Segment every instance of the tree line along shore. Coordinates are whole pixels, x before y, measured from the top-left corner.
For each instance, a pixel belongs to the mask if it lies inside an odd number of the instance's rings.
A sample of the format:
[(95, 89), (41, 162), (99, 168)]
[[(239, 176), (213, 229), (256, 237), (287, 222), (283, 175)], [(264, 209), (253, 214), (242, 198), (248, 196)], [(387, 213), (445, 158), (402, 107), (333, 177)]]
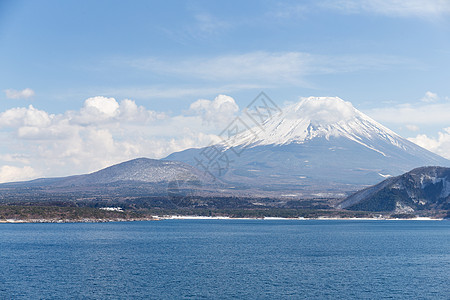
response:
[(184, 217), (229, 218), (237, 218), (262, 219), (266, 218), (307, 219), (322, 219), (326, 218), (335, 219), (414, 219), (418, 217), (424, 218), (439, 219), (449, 218), (450, 214), (445, 211), (439, 212), (432, 215), (420, 216), (412, 214), (379, 213), (356, 211), (312, 209), (281, 209), (277, 208), (259, 209), (211, 209), (189, 208), (165, 209), (145, 209), (125, 210), (110, 208), (76, 207), (42, 206), (0, 205), (0, 223), (30, 222), (41, 223), (49, 222), (53, 223), (74, 222), (96, 222), (129, 221), (157, 220), (162, 219), (173, 218), (173, 216)]

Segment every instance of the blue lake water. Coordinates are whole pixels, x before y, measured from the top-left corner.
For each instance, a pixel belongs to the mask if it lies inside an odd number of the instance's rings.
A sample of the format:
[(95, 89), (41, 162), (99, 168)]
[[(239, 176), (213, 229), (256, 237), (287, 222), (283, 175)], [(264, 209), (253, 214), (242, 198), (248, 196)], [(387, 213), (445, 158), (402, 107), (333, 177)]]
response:
[(338, 298), (450, 299), (450, 221), (382, 221), (286, 220), (165, 220), (167, 221), (87, 224), (0, 224), (0, 299), (54, 299), (71, 298), (96, 299), (233, 298)]

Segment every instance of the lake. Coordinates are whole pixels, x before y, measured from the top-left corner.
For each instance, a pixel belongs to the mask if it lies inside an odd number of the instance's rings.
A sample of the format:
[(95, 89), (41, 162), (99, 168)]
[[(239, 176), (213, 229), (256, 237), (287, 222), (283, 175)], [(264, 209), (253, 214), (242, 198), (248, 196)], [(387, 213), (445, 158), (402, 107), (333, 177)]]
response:
[(282, 220), (167, 220), (143, 222), (48, 224), (0, 224), (0, 299), (47, 299), (76, 298), (98, 299), (249, 298), (306, 298), (354, 299), (371, 298), (420, 299), (448, 299), (450, 295), (450, 221)]

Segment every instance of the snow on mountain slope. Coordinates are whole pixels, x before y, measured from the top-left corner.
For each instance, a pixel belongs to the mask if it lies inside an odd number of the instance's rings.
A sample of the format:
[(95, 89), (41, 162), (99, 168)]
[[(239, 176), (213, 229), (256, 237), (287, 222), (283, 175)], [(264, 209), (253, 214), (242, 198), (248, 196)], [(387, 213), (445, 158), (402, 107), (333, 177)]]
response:
[(91, 186), (108, 184), (120, 182), (161, 183), (179, 180), (183, 180), (195, 178), (204, 183), (210, 183), (216, 180), (212, 177), (185, 163), (177, 161), (166, 161), (144, 158), (138, 158), (132, 160), (117, 164), (89, 174), (78, 175), (65, 177), (53, 178), (43, 178), (30, 181), (22, 182), (5, 183), (0, 186), (4, 187), (39, 186), (46, 187)]
[(338, 205), (339, 208), (355, 210), (376, 211), (394, 211), (398, 213), (410, 213), (419, 210), (441, 209), (448, 210), (450, 206), (450, 168), (434, 167), (420, 167), (397, 177), (390, 178), (376, 185), (360, 191), (350, 196)]
[(207, 174), (203, 174), (196, 169), (189, 165), (181, 162), (163, 161), (145, 158), (138, 158), (108, 167), (93, 173), (89, 174), (66, 178), (62, 183), (65, 185), (78, 185), (101, 184), (123, 181), (132, 181), (154, 183), (161, 182), (165, 182), (173, 180), (180, 180), (194, 176), (201, 178), (204, 181), (212, 181)]
[(241, 146), (252, 147), (266, 145), (284, 145), (292, 143), (304, 143), (315, 138), (324, 138), (328, 140), (332, 137), (343, 137), (353, 141), (365, 147), (381, 154), (386, 155), (382, 150), (377, 148), (377, 143), (389, 143), (404, 150), (412, 150), (412, 143), (401, 137), (389, 129), (378, 123), (352, 106), (352, 104), (337, 97), (308, 97), (297, 103), (286, 108), (283, 113), (271, 118), (261, 127), (254, 127), (251, 131), (247, 131), (235, 137), (232, 143), (225, 142), (226, 147), (237, 147)]

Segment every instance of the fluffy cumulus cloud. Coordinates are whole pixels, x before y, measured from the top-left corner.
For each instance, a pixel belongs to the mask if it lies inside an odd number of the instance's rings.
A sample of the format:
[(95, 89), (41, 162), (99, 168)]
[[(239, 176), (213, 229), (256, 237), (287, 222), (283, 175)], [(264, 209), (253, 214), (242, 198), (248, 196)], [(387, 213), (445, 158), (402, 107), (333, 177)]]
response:
[(91, 112), (96, 115), (104, 115), (107, 117), (113, 117), (118, 113), (119, 105), (115, 99), (114, 98), (110, 98), (100, 96), (96, 97), (89, 98), (85, 101), (83, 109), (85, 112), (89, 113)]
[(305, 118), (310, 119), (313, 123), (324, 124), (328, 124), (350, 119), (354, 117), (356, 112), (352, 104), (336, 97), (309, 97), (307, 98), (302, 98), (301, 102), (293, 107), (292, 112), (287, 112), (288, 115), (292, 115), (296, 118)]
[(450, 160), (450, 126), (441, 132), (439, 132), (437, 137), (430, 137), (424, 134), (420, 134), (413, 138), (408, 139), (424, 148), (436, 153)]
[(86, 99), (82, 108), (78, 111), (73, 112), (71, 111), (66, 113), (71, 122), (77, 124), (86, 125), (98, 123), (113, 122), (121, 121), (145, 123), (159, 119), (163, 119), (166, 115), (163, 113), (159, 113), (149, 110), (142, 106), (138, 106), (133, 100), (125, 99), (119, 103), (113, 98), (99, 96)]
[(185, 114), (171, 116), (165, 113), (150, 110), (129, 99), (118, 101), (113, 98), (99, 96), (86, 99), (79, 110), (72, 110), (57, 114), (51, 114), (33, 106), (12, 108), (0, 113), (0, 181), (26, 180), (38, 176), (60, 176), (94, 171), (112, 164), (138, 157), (161, 158), (173, 152), (192, 147), (205, 146), (218, 140), (216, 133), (221, 124), (230, 120), (239, 109), (233, 98), (220, 94), (213, 100), (199, 100), (193, 103)]
[(224, 126), (227, 123), (232, 121), (236, 114), (239, 110), (239, 106), (238, 106), (233, 98), (225, 95), (218, 95), (213, 101), (202, 99), (198, 100), (190, 105), (189, 111), (194, 114), (198, 114), (202, 117), (203, 121), (209, 124), (213, 123)]
[(24, 88), (26, 89), (20, 90), (9, 89), (5, 90), (5, 94), (8, 99), (27, 99), (32, 97), (36, 94), (35, 93), (32, 89), (28, 88)]
[(55, 116), (50, 115), (46, 112), (35, 108), (31, 105), (27, 108), (22, 107), (10, 109), (4, 112), (0, 113), (0, 127), (17, 127), (24, 126), (43, 127), (47, 126), (51, 123), (51, 119)]
[(7, 165), (3, 165), (0, 169), (0, 183), (16, 181), (20, 181), (27, 180), (35, 178), (40, 174), (30, 166), (18, 167)]
[(83, 106), (79, 112), (69, 112), (70, 120), (74, 123), (82, 124), (86, 125), (94, 123), (99, 123), (110, 120), (119, 114), (119, 104), (114, 98), (110, 98), (99, 96), (86, 99)]

